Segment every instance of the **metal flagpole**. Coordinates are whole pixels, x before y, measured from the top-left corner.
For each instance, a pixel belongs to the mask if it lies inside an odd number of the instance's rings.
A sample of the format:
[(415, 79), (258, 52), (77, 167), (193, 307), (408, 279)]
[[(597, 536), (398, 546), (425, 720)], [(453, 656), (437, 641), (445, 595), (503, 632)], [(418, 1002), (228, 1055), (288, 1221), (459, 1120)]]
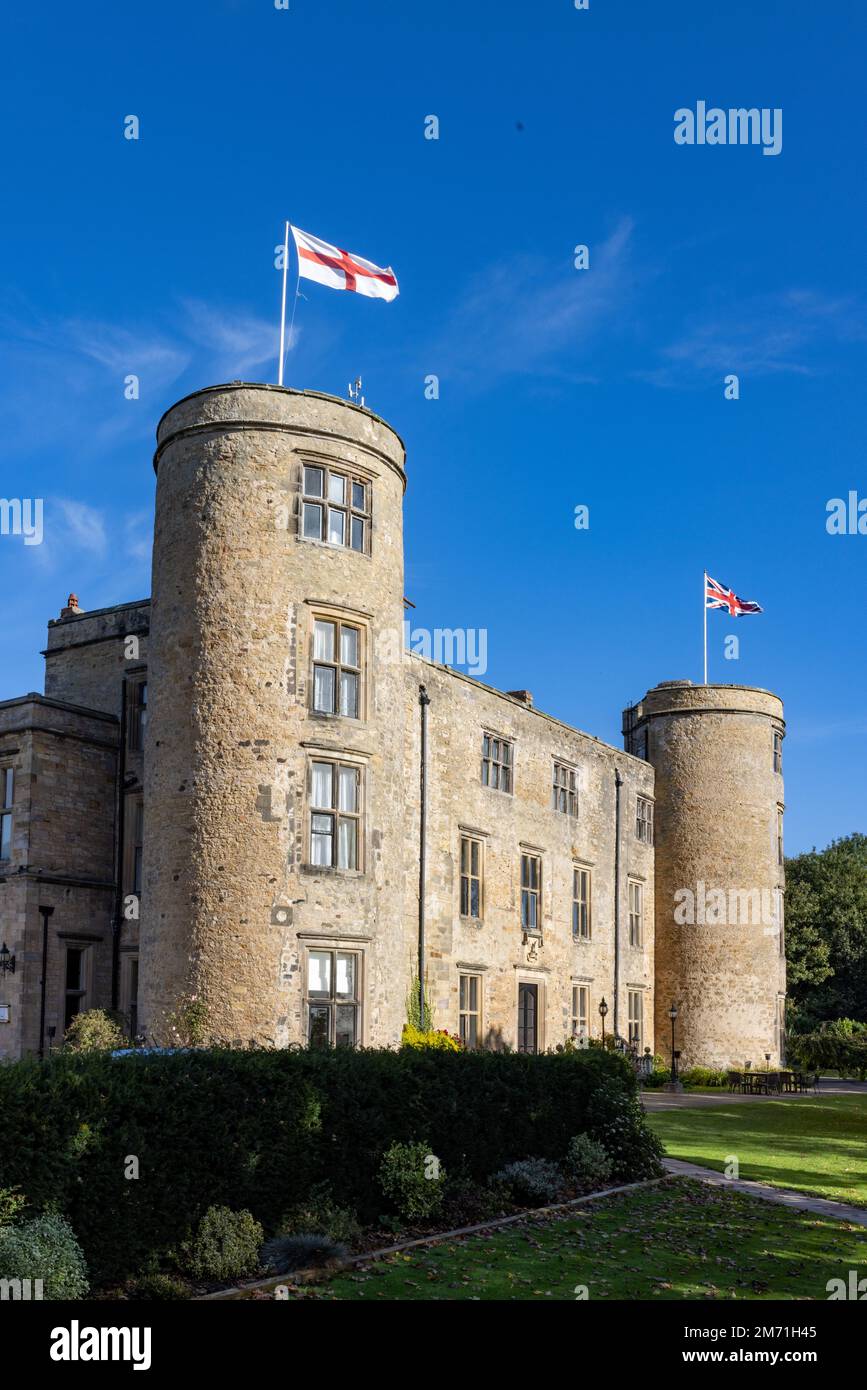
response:
[(703, 577), (703, 614), (704, 636), (704, 685), (708, 685), (708, 667), (707, 644), (707, 572), (705, 571)]
[(285, 327), (288, 257), (289, 225), (288, 219), (285, 224), (284, 257), (282, 291), (280, 342), (278, 373), (278, 385), (283, 386), (285, 343)]

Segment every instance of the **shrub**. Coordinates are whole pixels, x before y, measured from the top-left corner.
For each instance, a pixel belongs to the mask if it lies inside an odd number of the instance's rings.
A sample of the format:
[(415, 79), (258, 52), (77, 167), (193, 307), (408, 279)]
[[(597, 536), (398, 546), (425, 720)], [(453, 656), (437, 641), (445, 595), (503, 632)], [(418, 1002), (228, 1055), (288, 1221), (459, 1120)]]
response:
[(727, 1071), (723, 1070), (700, 1066), (694, 1066), (680, 1073), (679, 1079), (687, 1086), (716, 1087), (723, 1087), (727, 1085)]
[(647, 1126), (637, 1094), (600, 1088), (590, 1097), (584, 1130), (602, 1143), (611, 1157), (613, 1165), (611, 1178), (618, 1183), (644, 1180), (660, 1176), (663, 1171), (661, 1160), (664, 1150), (661, 1142)]
[(200, 1221), (195, 1238), (184, 1251), (185, 1268), (194, 1278), (212, 1280), (228, 1281), (245, 1276), (256, 1270), (259, 1264), (259, 1252), (263, 1237), (262, 1227), (247, 1210), (235, 1211), (225, 1206), (211, 1206)]
[(437, 1158), (432, 1154), (430, 1145), (423, 1143), (404, 1143), (394, 1141), (383, 1156), (379, 1171), (379, 1180), (382, 1191), (393, 1203), (400, 1215), (408, 1221), (427, 1218), (440, 1208), (443, 1198), (445, 1174)]
[(169, 1301), (190, 1300), (191, 1290), (184, 1280), (176, 1276), (158, 1272), (143, 1275), (131, 1283), (128, 1288), (128, 1298), (133, 1301)]
[(305, 1202), (287, 1212), (277, 1224), (280, 1232), (285, 1235), (298, 1234), (324, 1236), (341, 1245), (353, 1245), (361, 1236), (362, 1228), (353, 1212), (336, 1204), (327, 1183), (321, 1183), (314, 1186)]
[(602, 1144), (585, 1134), (581, 1134), (573, 1137), (570, 1141), (564, 1163), (564, 1171), (568, 1179), (582, 1191), (590, 1192), (599, 1190), (610, 1181), (613, 1165), (610, 1155)]
[(456, 1228), (485, 1222), (502, 1215), (513, 1205), (508, 1195), (503, 1189), (481, 1184), (467, 1177), (447, 1180), (442, 1210), (442, 1227)]
[(431, 1048), (449, 1051), (463, 1051), (463, 1043), (459, 1037), (450, 1033), (446, 1030), (421, 1030), (410, 1024), (404, 1024), (402, 1033), (401, 1048)]
[(92, 1009), (80, 1013), (75, 1016), (65, 1034), (63, 1046), (72, 1051), (109, 1051), (124, 1046), (127, 1040), (122, 1028), (116, 1018), (106, 1011), (99, 1009)]
[(17, 1189), (9, 1188), (0, 1188), (0, 1227), (13, 1223), (26, 1205), (26, 1198)]
[(72, 1227), (64, 1217), (54, 1212), (48, 1212), (21, 1224), (0, 1226), (0, 1278), (43, 1280), (43, 1297), (48, 1300), (81, 1299), (87, 1294), (89, 1287), (86, 1263)]
[[(322, 1184), (328, 1184), (334, 1206), (370, 1225), (383, 1213), (378, 1171), (388, 1145), (425, 1136), (446, 1171), (480, 1184), (501, 1167), (532, 1154), (560, 1164), (573, 1134), (585, 1133), (604, 1144), (615, 1163), (614, 1180), (625, 1182), (657, 1175), (659, 1147), (646, 1125), (632, 1068), (623, 1058), (598, 1048), (553, 1055), (429, 1049), (248, 1049), (210, 1048), (163, 1054), (56, 1053), (42, 1063), (29, 1059), (0, 1066), (0, 1172), (5, 1186), (17, 1186), (37, 1212), (53, 1204), (68, 1216), (82, 1245), (93, 1282), (122, 1282), (149, 1267), (163, 1267), (167, 1251), (191, 1239), (202, 1216), (212, 1204), (248, 1209), (269, 1233), (282, 1230), (284, 1214), (308, 1205)], [(148, 1181), (125, 1180), (124, 1157), (135, 1154)]]
[(861, 1080), (867, 1079), (867, 1024), (847, 1018), (825, 1022), (813, 1033), (790, 1035), (786, 1045), (789, 1063), (797, 1068), (818, 1073), (824, 1070), (837, 1071), (841, 1077), (849, 1077)]
[(261, 1258), (263, 1267), (270, 1272), (281, 1274), (312, 1267), (337, 1266), (348, 1257), (346, 1247), (322, 1234), (306, 1233), (280, 1235), (268, 1241), (262, 1249)]
[(642, 1087), (646, 1089), (658, 1089), (671, 1079), (671, 1073), (670, 1068), (662, 1066), (663, 1067), (655, 1067), (649, 1072), (643, 1075), (640, 1079)]
[(560, 1171), (555, 1163), (539, 1158), (527, 1158), (507, 1165), (492, 1176), (491, 1182), (494, 1187), (504, 1189), (517, 1204), (539, 1206), (557, 1202), (563, 1194), (563, 1179)]

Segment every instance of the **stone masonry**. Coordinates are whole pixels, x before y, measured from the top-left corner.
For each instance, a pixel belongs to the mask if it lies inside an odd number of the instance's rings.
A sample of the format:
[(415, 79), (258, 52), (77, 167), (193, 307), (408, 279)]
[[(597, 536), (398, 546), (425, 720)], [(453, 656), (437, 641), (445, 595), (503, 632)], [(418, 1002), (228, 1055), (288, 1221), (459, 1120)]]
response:
[[(405, 446), (389, 425), (364, 407), (319, 393), (235, 383), (198, 392), (170, 408), (159, 425), (152, 599), (88, 613), (70, 603), (49, 627), (45, 695), (0, 704), (0, 765), (16, 772), (11, 858), (0, 863), (0, 933), (17, 955), (16, 973), (0, 977), (0, 1058), (40, 1049), (44, 906), (52, 906), (45, 978), (45, 1035), (79, 1007), (117, 1007), (150, 1041), (165, 1042), (192, 998), (204, 1013), (206, 1035), (232, 1040), (396, 1045), (418, 969), (420, 906), (424, 914), (424, 975), (434, 1023), (486, 1047), (554, 1048), (576, 1034), (615, 1033), (668, 1059), (670, 1001), (677, 1001), (681, 1061), (723, 1065), (782, 1053), (783, 940), (772, 924), (714, 924), (678, 925), (679, 890), (764, 890), (781, 902), (782, 705), (768, 692), (675, 682), (656, 687), (624, 716), (625, 752), (534, 709), (529, 692), (500, 692), (404, 649), (402, 506), (406, 480)], [(425, 876), (418, 889), (424, 812)], [(421, 777), (422, 720), (428, 755)]]

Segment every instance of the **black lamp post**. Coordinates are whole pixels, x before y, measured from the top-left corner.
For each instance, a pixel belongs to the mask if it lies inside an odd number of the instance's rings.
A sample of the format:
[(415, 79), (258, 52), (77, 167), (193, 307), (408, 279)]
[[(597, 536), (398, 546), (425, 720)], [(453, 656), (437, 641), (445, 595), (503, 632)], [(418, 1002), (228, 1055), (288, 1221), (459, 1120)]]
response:
[(671, 1082), (676, 1084), (678, 1080), (677, 1071), (677, 1065), (675, 1049), (675, 1026), (678, 1015), (678, 1010), (674, 1000), (669, 1010), (669, 1017), (671, 1021)]
[(608, 1011), (608, 1006), (603, 996), (599, 1006), (599, 1012), (601, 1020), (602, 1036), (602, 1046), (605, 1047), (605, 1021)]
[(680, 1093), (683, 1091), (683, 1086), (678, 1077), (678, 1060), (681, 1053), (675, 1049), (675, 1026), (679, 1011), (676, 1004), (673, 1000), (668, 1013), (671, 1024), (671, 1061), (670, 1078), (663, 1086), (664, 1091)]
[(4, 940), (0, 953), (0, 971), (12, 974), (15, 972), (15, 956), (10, 952)]

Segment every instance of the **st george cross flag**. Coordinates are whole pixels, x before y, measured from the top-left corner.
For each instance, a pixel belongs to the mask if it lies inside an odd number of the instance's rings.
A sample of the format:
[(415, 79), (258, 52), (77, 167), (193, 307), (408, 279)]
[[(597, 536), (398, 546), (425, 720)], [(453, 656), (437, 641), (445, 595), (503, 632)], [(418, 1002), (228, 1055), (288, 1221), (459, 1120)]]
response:
[(763, 612), (761, 606), (757, 602), (740, 599), (732, 590), (705, 574), (705, 587), (706, 609), (726, 608), (730, 617), (734, 617)]
[(292, 231), (298, 256), (299, 276), (310, 279), (332, 288), (353, 291), (361, 295), (390, 301), (397, 297), (399, 290), (395, 275), (390, 267), (383, 269), (357, 255), (346, 252), (292, 226)]

